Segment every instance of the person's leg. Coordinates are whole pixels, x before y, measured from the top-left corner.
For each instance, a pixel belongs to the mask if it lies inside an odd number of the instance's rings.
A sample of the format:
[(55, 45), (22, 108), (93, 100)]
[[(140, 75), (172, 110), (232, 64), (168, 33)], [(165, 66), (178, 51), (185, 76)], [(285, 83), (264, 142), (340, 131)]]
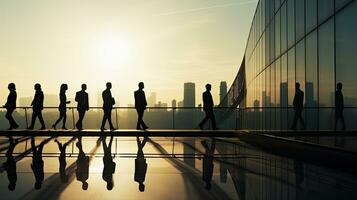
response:
[(303, 118), (302, 115), (302, 111), (300, 111), (299, 114), (299, 119), (301, 124), (304, 130), (305, 129), (306, 129), (305, 123)]
[(210, 118), (212, 125), (212, 127), (213, 129), (217, 129), (216, 124), (215, 116), (213, 110), (210, 112)]
[(65, 129), (66, 129), (66, 119), (67, 117), (66, 112), (64, 112), (62, 113), (63, 119), (63, 123), (62, 128)]
[(344, 118), (343, 113), (341, 113), (341, 117), (340, 117), (342, 125), (342, 130), (346, 130), (346, 126)]
[(294, 129), (295, 131), (296, 127), (296, 126), (298, 118), (298, 111), (295, 111), (294, 118), (292, 124), (291, 129)]
[(114, 127), (112, 123), (112, 119), (111, 114), (112, 114), (112, 110), (108, 110), (107, 115), (107, 119), (110, 126), (110, 129), (114, 129)]
[(38, 116), (39, 120), (41, 124), (41, 129), (45, 129), (45, 125), (42, 114), (42, 111), (39, 111)]
[(13, 120), (13, 116), (12, 115), (14, 110), (12, 109), (8, 110), (7, 111), (7, 112), (5, 116), (8, 120), (9, 122), (9, 123), (11, 129), (13, 128), (17, 128), (18, 126), (14, 119)]
[(103, 130), (105, 129), (105, 124), (108, 118), (107, 113), (107, 112), (105, 109), (104, 112), (102, 121), (101, 130)]
[(29, 128), (32, 129), (34, 128), (36, 119), (38, 114), (38, 112), (39, 111), (33, 110), (31, 122), (31, 124)]
[(210, 119), (209, 115), (209, 111), (205, 110), (205, 114), (206, 116), (205, 117), (199, 124), (200, 127), (204, 127), (202, 126), (208, 121), (206, 120)]
[(144, 121), (143, 122), (143, 118), (145, 110), (142, 110), (141, 113), (141, 118), (140, 123), (142, 127), (142, 128), (147, 129), (148, 128)]
[(79, 118), (77, 123), (77, 127), (78, 129), (82, 129), (83, 128), (82, 123), (82, 121), (84, 117), (85, 111), (81, 110), (78, 110)]
[(61, 110), (59, 116), (59, 117), (53, 126), (53, 128), (56, 128), (57, 124), (63, 119), (63, 115)]
[(137, 117), (137, 122), (136, 129), (140, 129), (140, 114), (139, 110), (135, 110), (137, 111), (138, 119)]

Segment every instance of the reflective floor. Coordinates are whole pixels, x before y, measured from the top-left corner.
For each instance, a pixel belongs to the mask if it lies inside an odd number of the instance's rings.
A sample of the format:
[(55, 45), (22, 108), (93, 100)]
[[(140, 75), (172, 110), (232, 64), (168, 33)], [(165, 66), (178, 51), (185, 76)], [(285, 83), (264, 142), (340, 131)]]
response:
[(1, 161), (0, 176), (0, 199), (130, 199), (277, 199), (357, 199), (357, 176), (279, 156), (270, 154), (253, 147), (237, 139), (203, 138), (180, 138), (108, 137), (104, 138), (92, 137), (74, 138), (68, 137), (54, 138), (38, 137), (34, 138), (24, 137), (9, 138), (4, 137), (0, 139), (0, 157)]

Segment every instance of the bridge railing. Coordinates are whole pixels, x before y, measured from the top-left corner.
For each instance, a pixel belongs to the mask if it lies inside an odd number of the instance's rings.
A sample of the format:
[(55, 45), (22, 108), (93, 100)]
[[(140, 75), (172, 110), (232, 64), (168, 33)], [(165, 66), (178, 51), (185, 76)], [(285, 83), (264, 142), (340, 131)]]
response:
[[(202, 107), (147, 107), (147, 108), (144, 114), (144, 121), (151, 129), (194, 129), (198, 128), (198, 125), (205, 116), (205, 114)], [(137, 115), (135, 107), (113, 107), (112, 114), (112, 121), (115, 128), (124, 129), (136, 129)], [(237, 119), (239, 110), (238, 108), (224, 107), (215, 107), (214, 111), (216, 115), (217, 122), (221, 128), (228, 129), (238, 129), (238, 121)], [(99, 129), (101, 126), (103, 115), (102, 107), (90, 107), (85, 116), (83, 123), (84, 129)], [(18, 107), (12, 115), (23, 130), (31, 125), (32, 107)], [(46, 128), (51, 128), (58, 118), (59, 114), (58, 107), (44, 107), (42, 114), (45, 122)], [(73, 130), (78, 119), (78, 113), (76, 107), (67, 107), (67, 112), (66, 127)], [(0, 108), (0, 130), (8, 129), (9, 125), (5, 117), (6, 110), (4, 108)], [(235, 113), (231, 114), (222, 121), (220, 120), (225, 113)], [(212, 122), (208, 121), (205, 128), (210, 128)], [(56, 126), (59, 130), (62, 126), (62, 121)], [(39, 128), (39, 122), (37, 118), (35, 128)], [(105, 127), (109, 128), (108, 123)]]

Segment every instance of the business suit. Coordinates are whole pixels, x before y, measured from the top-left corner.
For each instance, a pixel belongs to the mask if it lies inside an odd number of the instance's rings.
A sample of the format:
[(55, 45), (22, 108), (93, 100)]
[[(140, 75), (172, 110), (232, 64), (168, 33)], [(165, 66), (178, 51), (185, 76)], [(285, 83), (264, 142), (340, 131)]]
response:
[(57, 124), (63, 119), (63, 123), (62, 128), (65, 129), (66, 129), (66, 125), (65, 127), (66, 122), (66, 118), (67, 104), (70, 102), (67, 102), (67, 98), (65, 93), (63, 92), (64, 93), (60, 93), (60, 103), (58, 109), (60, 113), (60, 115), (58, 119), (53, 126), (54, 130), (55, 129)]
[(83, 129), (82, 121), (83, 121), (85, 114), (85, 112), (89, 110), (89, 107), (88, 94), (84, 91), (83, 90), (76, 93), (75, 101), (79, 104), (77, 104), (77, 109), (79, 116), (79, 118), (76, 124), (76, 127), (81, 130), (82, 129)]
[(109, 126), (110, 124), (110, 129), (114, 129), (114, 127), (112, 123), (111, 115), (113, 107), (114, 104), (115, 106), (115, 100), (112, 96), (111, 92), (109, 89), (105, 89), (102, 94), (103, 104), (103, 108), (104, 114), (101, 127), (101, 130), (104, 130), (105, 124), (108, 119)]
[(33, 109), (32, 119), (30, 129), (33, 129), (35, 124), (35, 123), (37, 116), (41, 124), (41, 129), (45, 129), (45, 126), (44, 121), (42, 115), (43, 105), (44, 99), (44, 95), (42, 91), (41, 90), (37, 90), (35, 94), (35, 96), (31, 104), (31, 105)]
[(139, 129), (146, 129), (147, 127), (143, 120), (144, 111), (145, 111), (147, 104), (145, 93), (144, 91), (139, 89), (140, 90), (135, 91), (134, 93), (135, 103), (135, 107), (138, 115), (138, 119), (136, 128)]
[(211, 91), (206, 91), (202, 94), (203, 102), (203, 110), (204, 110), (206, 115), (204, 119), (203, 119), (199, 125), (202, 128), (205, 123), (210, 119), (212, 124), (212, 128), (214, 129), (218, 128), (216, 126), (215, 115), (214, 117), (213, 107), (214, 105), (212, 96), (210, 92)]
[(14, 119), (12, 115), (15, 109), (16, 109), (16, 105), (17, 95), (16, 91), (10, 91), (9, 95), (8, 96), (6, 104), (4, 105), (4, 109), (5, 107), (7, 111), (5, 116), (8, 120), (10, 125), (10, 128), (8, 129), (18, 128), (18, 125)]
[(303, 127), (304, 130), (305, 128), (305, 123), (302, 117), (303, 106), (304, 96), (304, 92), (297, 88), (296, 91), (293, 102), (293, 106), (294, 106), (295, 113), (291, 129), (296, 129), (296, 126), (299, 119)]

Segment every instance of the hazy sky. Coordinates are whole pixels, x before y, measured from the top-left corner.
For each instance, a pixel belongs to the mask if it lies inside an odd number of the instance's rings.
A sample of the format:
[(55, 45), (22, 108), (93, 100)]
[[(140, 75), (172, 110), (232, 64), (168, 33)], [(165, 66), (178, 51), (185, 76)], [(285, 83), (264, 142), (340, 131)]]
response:
[(157, 92), (157, 99), (169, 103), (172, 99), (183, 100), (183, 82), (196, 82), (197, 104), (201, 103), (201, 93), (206, 83), (213, 83), (213, 94), (217, 103), (219, 90), (218, 85), (221, 80), (226, 80), (229, 87), (237, 72), (243, 55), (250, 26), (258, 0), (95, 0), (0, 0), (0, 88), (0, 103), (4, 102), (8, 93), (6, 85), (10, 82), (16, 82), (19, 97), (32, 96), (34, 92), (33, 87), (34, 83), (38, 82), (42, 84), (44, 92), (48, 94), (58, 94), (60, 84), (65, 83), (69, 84), (68, 97), (73, 97), (76, 91), (80, 89), (80, 83), (87, 83), (91, 106), (96, 106), (97, 92), (104, 90), (106, 81), (111, 81), (113, 85), (113, 94), (122, 107), (133, 102), (133, 92), (137, 87), (139, 81), (145, 81), (147, 97), (153, 91)]

